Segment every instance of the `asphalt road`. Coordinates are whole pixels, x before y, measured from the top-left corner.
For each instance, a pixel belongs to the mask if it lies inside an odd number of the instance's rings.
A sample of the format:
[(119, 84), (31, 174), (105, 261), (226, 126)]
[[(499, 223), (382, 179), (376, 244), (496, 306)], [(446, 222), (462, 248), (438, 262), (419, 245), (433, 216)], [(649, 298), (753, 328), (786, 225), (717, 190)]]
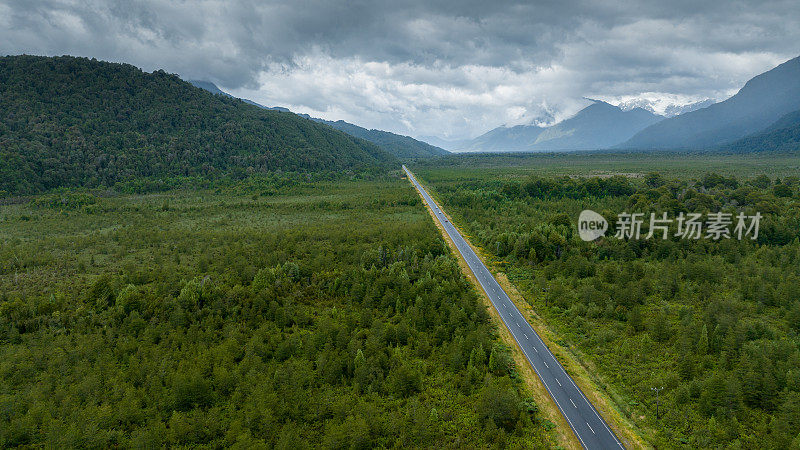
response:
[(613, 449), (624, 448), (612, 431), (540, 338), (466, 241), (408, 169), (403, 165), (404, 171), (423, 197), (456, 246), (514, 338), (583, 446), (588, 449)]

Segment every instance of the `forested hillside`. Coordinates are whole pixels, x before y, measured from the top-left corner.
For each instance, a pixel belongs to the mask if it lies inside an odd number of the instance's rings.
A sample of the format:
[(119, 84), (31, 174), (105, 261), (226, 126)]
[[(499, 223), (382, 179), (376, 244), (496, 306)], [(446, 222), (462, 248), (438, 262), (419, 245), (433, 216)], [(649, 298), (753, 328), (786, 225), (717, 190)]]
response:
[[(642, 429), (655, 448), (797, 448), (800, 444), (800, 178), (793, 176), (772, 180), (765, 176), (738, 178), (710, 174), (694, 179), (671, 179), (653, 172), (643, 178), (588, 178), (511, 176), (495, 170), (493, 174), (429, 168), (416, 171), (435, 191), (453, 217), (493, 259), (495, 267), (506, 272), (537, 312), (614, 393), (618, 407)], [(617, 239), (612, 237), (586, 243), (577, 236), (576, 218), (584, 208), (603, 213), (613, 227), (619, 212), (666, 213), (673, 219), (679, 212), (725, 212), (763, 215), (757, 239), (684, 239), (675, 236), (677, 226), (672, 222), (668, 239)], [(656, 417), (656, 399), (651, 388), (661, 388), (659, 413)], [(641, 237), (646, 236), (649, 222), (646, 218)]]
[(722, 150), (740, 153), (765, 152), (796, 152), (800, 151), (800, 111), (796, 111), (783, 117), (764, 131), (755, 134), (721, 147)]
[(133, 66), (72, 57), (11, 56), (0, 58), (0, 189), (13, 193), (30, 193), (63, 186), (99, 186), (139, 177), (240, 175), (273, 171), (337, 171), (362, 168), (394, 161), (393, 157), (375, 145), (291, 114), (261, 109), (234, 99), (213, 95), (162, 71), (146, 73)]
[(28, 204), (0, 205), (0, 447), (99, 448), (397, 448), (486, 447), (553, 448), (552, 424), (543, 419), (521, 383), (507, 349), (499, 341), (486, 310), (455, 261), (413, 189), (403, 180), (311, 183), (302, 177), (259, 180), (253, 178), (213, 189), (103, 198), (86, 191), (41, 195)]

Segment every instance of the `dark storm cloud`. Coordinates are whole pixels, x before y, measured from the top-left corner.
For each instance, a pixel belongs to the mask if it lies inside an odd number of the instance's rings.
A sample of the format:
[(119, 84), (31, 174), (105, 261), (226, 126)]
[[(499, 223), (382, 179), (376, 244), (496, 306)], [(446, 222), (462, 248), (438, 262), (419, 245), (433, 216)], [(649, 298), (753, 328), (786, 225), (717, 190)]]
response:
[[(562, 2), (543, 2), (535, 5), (512, 2), (358, 2), (311, 1), (261, 2), (250, 1), (188, 2), (159, 0), (120, 2), (6, 0), (9, 28), (0, 34), (5, 39), (0, 48), (7, 52), (100, 54), (121, 59), (136, 57), (141, 65), (173, 65), (177, 71), (205, 72), (213, 68), (217, 79), (233, 89), (251, 80), (271, 62), (292, 63), (295, 56), (317, 49), (337, 58), (357, 56), (367, 60), (429, 64), (440, 62), (455, 65), (471, 64), (500, 66), (536, 60), (544, 64), (557, 55), (557, 47), (570, 40), (568, 30), (584, 20)], [(229, 69), (219, 62), (235, 65)]]
[(159, 67), (187, 78), (209, 79), (228, 89), (269, 104), (282, 104), (333, 118), (349, 119), (362, 124), (416, 134), (471, 135), (505, 122), (522, 122), (550, 113), (565, 116), (581, 106), (583, 96), (615, 99), (642, 94), (688, 100), (728, 94), (751, 76), (800, 53), (799, 1), (750, 2), (646, 1), (617, 0), (592, 2), (426, 1), (289, 1), (285, 2), (148, 0), (117, 2), (50, 0), (0, 0), (0, 53), (73, 54), (131, 63), (150, 71)]

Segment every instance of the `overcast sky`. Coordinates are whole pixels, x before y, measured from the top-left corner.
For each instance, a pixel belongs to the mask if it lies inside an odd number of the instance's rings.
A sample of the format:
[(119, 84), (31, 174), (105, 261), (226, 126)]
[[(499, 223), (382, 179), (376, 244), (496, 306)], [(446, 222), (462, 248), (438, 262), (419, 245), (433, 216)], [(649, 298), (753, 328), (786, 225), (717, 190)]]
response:
[(493, 0), (432, 2), (374, 1), (200, 1), (156, 0), (102, 1), (81, 0), (0, 0), (0, 54), (77, 55), (133, 64), (149, 71), (160, 68), (188, 79), (210, 80), (231, 93), (271, 106), (286, 106), (294, 111), (417, 136), (435, 135), (452, 139), (473, 137), (499, 125), (561, 120), (588, 104), (584, 97), (605, 99), (613, 103), (639, 97), (658, 101), (660, 105), (686, 103), (707, 98), (723, 99), (734, 93), (749, 78), (800, 54), (800, 4), (797, 0), (728, 2), (607, 0), (590, 2), (554, 1), (526, 3)]

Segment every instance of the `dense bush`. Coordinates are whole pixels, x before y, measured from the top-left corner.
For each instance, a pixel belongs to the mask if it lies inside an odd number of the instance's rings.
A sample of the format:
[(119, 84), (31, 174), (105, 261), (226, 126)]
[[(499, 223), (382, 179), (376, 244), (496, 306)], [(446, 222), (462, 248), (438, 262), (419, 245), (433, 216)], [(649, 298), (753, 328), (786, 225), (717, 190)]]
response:
[[(552, 444), (526, 396), (473, 288), (466, 280), (411, 187), (405, 182), (300, 183), (278, 188), (269, 180), (249, 180), (213, 191), (179, 191), (141, 196), (99, 197), (62, 210), (60, 197), (43, 196), (26, 205), (0, 205), (0, 447), (25, 446), (78, 447), (150, 447), (173, 446), (306, 448), (311, 447), (352, 448), (516, 445), (541, 447)], [(84, 197), (65, 192), (67, 199)]]

